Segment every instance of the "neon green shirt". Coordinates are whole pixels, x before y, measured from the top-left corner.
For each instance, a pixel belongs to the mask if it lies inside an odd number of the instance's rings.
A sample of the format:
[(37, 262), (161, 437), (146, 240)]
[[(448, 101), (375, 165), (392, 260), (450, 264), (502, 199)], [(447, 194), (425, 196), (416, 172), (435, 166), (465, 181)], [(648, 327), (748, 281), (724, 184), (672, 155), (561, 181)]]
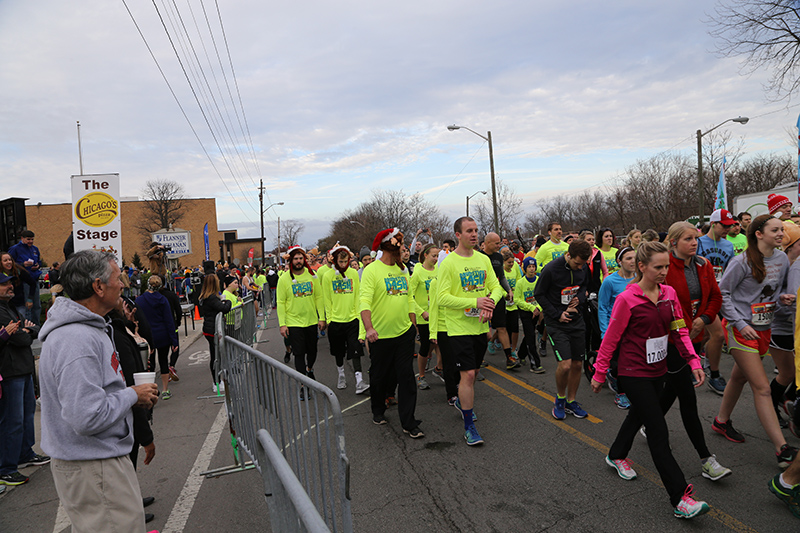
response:
[(538, 275), (533, 282), (529, 281), (524, 275), (517, 281), (514, 293), (514, 298), (518, 308), (522, 310), (532, 312), (537, 309), (541, 311), (541, 307), (536, 301), (534, 294), (534, 290), (539, 278)]
[(348, 323), (358, 318), (359, 300), (358, 296), (360, 283), (357, 271), (349, 267), (345, 272), (346, 278), (336, 270), (331, 269), (324, 277), (321, 283), (325, 306), (325, 314), (327, 322)]
[(306, 268), (302, 273), (292, 279), (291, 275), (284, 275), (279, 278), (277, 288), (277, 309), (280, 326), (295, 327), (305, 327), (316, 325), (319, 320), (324, 320), (325, 315), (324, 302), (318, 278), (309, 274)]
[[(505, 271), (505, 276), (508, 282), (511, 289), (512, 294), (514, 294), (516, 285), (518, 281), (523, 275), (520, 267), (515, 263), (512, 267), (511, 271)], [(513, 304), (506, 301), (506, 311), (512, 311), (517, 310), (516, 300), (516, 296), (514, 296)]]
[(747, 249), (748, 245), (746, 236), (742, 233), (734, 237), (729, 235), (725, 238), (733, 244), (734, 248), (735, 255), (739, 255), (745, 250)]
[(232, 293), (227, 290), (223, 290), (222, 295), (224, 299), (230, 301), (231, 305), (232, 313), (229, 312), (226, 317), (226, 324), (234, 324), (241, 319), (242, 315), (242, 311), (241, 307), (242, 303), (242, 299), (236, 295)]
[(421, 263), (418, 262), (410, 279), (410, 289), (414, 298), (414, 308), (416, 316), (416, 324), (427, 324), (430, 322), (422, 317), (423, 312), (429, 312), (429, 300), (430, 284), (432, 280), (436, 278), (437, 273), (435, 268), (429, 271), (424, 268)]
[(429, 285), (429, 321), (430, 339), (437, 339), (438, 333), (447, 331), (442, 307), (438, 303), (438, 282), (436, 278), (433, 278)]
[(254, 284), (260, 289), (262, 289), (264, 285), (267, 281), (266, 277), (264, 274), (260, 274), (255, 276), (254, 280)]
[(569, 244), (562, 240), (557, 244), (555, 244), (549, 240), (541, 246), (536, 254), (535, 258), (537, 262), (537, 272), (541, 272), (543, 267), (548, 263), (557, 258), (565, 254), (568, 250)]
[(616, 260), (616, 255), (618, 252), (618, 248), (611, 247), (607, 253), (601, 249), (600, 250), (605, 260), (609, 275), (619, 270), (619, 265)]
[(447, 334), (451, 336), (476, 335), (488, 332), (489, 322), (481, 322), (476, 306), (478, 297), (490, 296), (496, 304), (505, 294), (493, 270), (489, 257), (481, 253), (474, 253), (469, 257), (463, 257), (455, 253), (450, 253), (440, 264), (437, 279), (439, 283), (437, 302), (443, 309)]
[(377, 259), (365, 267), (362, 273), (359, 295), (360, 304), (359, 311), (370, 311), (372, 324), (381, 339), (385, 339), (398, 337), (405, 333), (412, 325), (409, 314), (414, 312), (414, 303), (413, 296), (409, 288), (409, 277), (407, 269), (401, 270), (397, 265), (389, 266)]

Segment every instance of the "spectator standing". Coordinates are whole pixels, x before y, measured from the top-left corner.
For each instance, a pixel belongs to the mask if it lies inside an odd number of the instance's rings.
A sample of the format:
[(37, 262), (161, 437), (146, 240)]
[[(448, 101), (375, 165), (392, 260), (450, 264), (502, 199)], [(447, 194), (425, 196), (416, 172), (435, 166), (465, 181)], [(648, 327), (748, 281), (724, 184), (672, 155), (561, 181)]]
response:
[(39, 286), (38, 281), (41, 275), (40, 264), (41, 259), (39, 249), (33, 244), (35, 235), (32, 231), (28, 230), (21, 231), (21, 238), (20, 242), (10, 248), (9, 253), (17, 264), (22, 265), (36, 282), (30, 287), (30, 291), (26, 294), (26, 298), (32, 302), (32, 306), (28, 309), (26, 318), (36, 325), (40, 325), (40, 319), (41, 307)]
[(17, 264), (8, 252), (0, 252), (0, 274), (4, 274), (13, 278), (12, 282), (14, 286), (14, 295), (9, 304), (14, 306), (17, 311), (22, 318), (27, 317), (27, 309), (31, 308), (33, 304), (28, 295), (32, 292), (33, 286), (38, 283), (23, 266)]
[(143, 313), (151, 327), (153, 342), (150, 347), (150, 356), (149, 365), (150, 371), (155, 371), (155, 360), (157, 352), (162, 384), (161, 398), (165, 400), (172, 398), (168, 387), (169, 379), (169, 357), (170, 345), (173, 352), (177, 351), (179, 343), (169, 302), (159, 291), (164, 283), (158, 275), (152, 274), (148, 280), (148, 290), (136, 299), (136, 305)]

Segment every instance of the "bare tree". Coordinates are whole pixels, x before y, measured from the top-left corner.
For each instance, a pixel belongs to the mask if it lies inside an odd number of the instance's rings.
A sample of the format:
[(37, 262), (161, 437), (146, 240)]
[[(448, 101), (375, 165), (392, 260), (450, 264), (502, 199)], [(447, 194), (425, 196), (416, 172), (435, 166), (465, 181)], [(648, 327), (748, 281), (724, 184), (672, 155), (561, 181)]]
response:
[(718, 40), (717, 51), (723, 56), (729, 57), (744, 56), (743, 71), (748, 75), (761, 68), (770, 72), (771, 76), (765, 88), (774, 99), (790, 98), (800, 87), (800, 13), (796, 0), (721, 0), (707, 21), (712, 27), (710, 34)]
[(137, 223), (137, 227), (142, 237), (142, 243), (145, 247), (152, 240), (151, 233), (161, 229), (167, 229), (177, 224), (186, 213), (185, 190), (180, 183), (170, 180), (148, 180), (141, 193), (144, 203), (143, 207), (144, 215)]
[[(521, 213), (522, 201), (511, 187), (501, 180), (497, 180), (496, 184), (498, 215), (498, 227), (497, 231), (502, 237), (513, 238), (515, 229), (518, 224)], [(491, 196), (487, 196), (475, 204), (474, 218), (478, 224), (479, 230), (483, 235), (494, 230), (493, 206)]]
[(299, 241), (300, 234), (304, 231), (305, 226), (302, 222), (292, 219), (281, 221), (281, 226), (280, 230), (281, 234), (280, 242), (281, 242), (282, 251), (285, 252), (288, 247), (300, 244)]

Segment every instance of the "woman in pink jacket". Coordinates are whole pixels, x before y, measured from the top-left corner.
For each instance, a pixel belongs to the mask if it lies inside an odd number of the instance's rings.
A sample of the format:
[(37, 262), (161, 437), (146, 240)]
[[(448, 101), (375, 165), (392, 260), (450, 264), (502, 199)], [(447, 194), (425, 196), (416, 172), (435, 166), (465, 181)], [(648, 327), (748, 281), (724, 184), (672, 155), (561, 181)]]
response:
[(591, 385), (595, 394), (601, 390), (612, 357), (618, 357), (618, 383), (620, 390), (626, 393), (631, 403), (631, 408), (606, 458), (606, 463), (615, 468), (622, 479), (631, 480), (637, 476), (627, 460), (631, 437), (644, 424), (651, 455), (674, 508), (674, 516), (681, 518), (691, 518), (710, 511), (706, 503), (692, 499), (692, 486), (688, 484), (670, 449), (668, 430), (659, 399), (664, 386), (667, 369), (666, 359), (670, 334), (681, 356), (686, 359), (699, 386), (704, 382), (705, 376), (688, 334), (681, 305), (673, 288), (664, 284), (670, 261), (668, 250), (662, 243), (646, 242), (640, 245), (636, 254), (636, 277), (615, 300), (610, 323), (602, 342), (595, 366), (596, 370)]

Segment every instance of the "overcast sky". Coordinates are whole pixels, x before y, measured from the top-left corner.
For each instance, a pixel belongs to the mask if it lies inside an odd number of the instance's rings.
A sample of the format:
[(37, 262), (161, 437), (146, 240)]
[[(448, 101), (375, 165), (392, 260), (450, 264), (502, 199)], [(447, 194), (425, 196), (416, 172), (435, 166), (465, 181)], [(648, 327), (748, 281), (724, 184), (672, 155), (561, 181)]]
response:
[[(304, 245), (326, 235), (330, 220), (369, 197), (375, 188), (420, 192), (454, 217), (462, 213), (465, 196), (489, 187), (488, 149), (482, 139), (465, 130), (450, 132), (445, 126), (456, 123), (493, 136), (497, 177), (513, 186), (527, 209), (547, 195), (606, 184), (629, 164), (671, 148), (694, 154), (694, 132), (739, 115), (752, 117), (748, 125), (725, 125), (745, 139), (747, 152), (795, 153), (790, 141), (799, 108), (767, 102), (762, 87), (767, 73), (741, 76), (738, 60), (718, 58), (703, 19), (715, 6), (708, 0), (578, 2), (434, 0), (387, 3), (363, 0), (286, 2), (218, 0), (257, 165), (253, 160), (225, 82), (223, 69), (239, 105), (213, 0), (155, 0), (169, 29), (178, 9), (215, 96), (203, 105), (227, 158), (223, 159), (190, 89), (151, 1), (127, 0), (128, 6), (214, 164), (209, 161), (161, 76), (122, 1), (0, 0), (0, 166), (4, 196), (25, 196), (33, 203), (70, 202), (70, 175), (79, 173), (76, 122), (81, 121), (84, 173), (120, 173), (122, 196), (139, 196), (147, 180), (162, 178), (181, 181), (189, 196), (216, 197), (220, 229), (238, 228), (241, 237), (258, 237), (258, 180), (263, 177), (270, 201), (286, 203), (268, 210), (266, 236), (274, 240), (276, 216), (305, 222)], [(204, 6), (224, 64), (220, 69), (203, 11)], [(213, 120), (216, 101), (224, 119)]]

